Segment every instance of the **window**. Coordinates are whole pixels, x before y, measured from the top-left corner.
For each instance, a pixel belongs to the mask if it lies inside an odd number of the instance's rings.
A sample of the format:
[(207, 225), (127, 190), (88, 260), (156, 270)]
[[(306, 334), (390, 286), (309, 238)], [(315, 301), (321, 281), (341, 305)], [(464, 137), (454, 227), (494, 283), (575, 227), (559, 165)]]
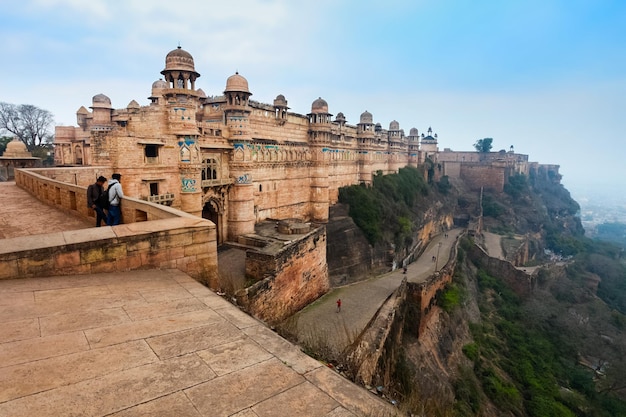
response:
[(153, 183), (149, 183), (150, 191), (150, 195), (153, 196), (158, 195), (158, 183), (156, 182), (151, 182)]
[(208, 180), (215, 180), (219, 179), (219, 167), (218, 160), (214, 158), (211, 158), (203, 160), (202, 179), (203, 181)]
[(158, 146), (156, 145), (152, 145), (148, 144), (146, 145), (145, 146), (145, 154), (146, 158), (157, 158), (158, 156)]

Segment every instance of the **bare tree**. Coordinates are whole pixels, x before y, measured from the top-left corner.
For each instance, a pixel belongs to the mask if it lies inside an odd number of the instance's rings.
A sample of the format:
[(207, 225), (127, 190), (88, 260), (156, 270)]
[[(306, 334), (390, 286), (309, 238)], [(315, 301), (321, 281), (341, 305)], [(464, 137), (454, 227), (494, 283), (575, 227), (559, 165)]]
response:
[(8, 103), (0, 102), (0, 131), (6, 131), (14, 135), (20, 140), (26, 144), (27, 149), (31, 152), (40, 147), (44, 147), (52, 141), (54, 135), (50, 132), (50, 128), (53, 123), (53, 116), (51, 112), (29, 104), (17, 105)]

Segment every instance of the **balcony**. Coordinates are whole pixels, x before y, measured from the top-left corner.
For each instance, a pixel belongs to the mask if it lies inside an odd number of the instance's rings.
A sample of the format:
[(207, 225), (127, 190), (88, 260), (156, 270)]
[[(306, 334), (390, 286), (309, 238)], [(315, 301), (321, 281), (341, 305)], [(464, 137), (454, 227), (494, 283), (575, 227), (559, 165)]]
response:
[(172, 203), (174, 199), (174, 194), (172, 193), (164, 193), (166, 194), (154, 195), (145, 198), (147, 201), (159, 204), (164, 205), (170, 206)]

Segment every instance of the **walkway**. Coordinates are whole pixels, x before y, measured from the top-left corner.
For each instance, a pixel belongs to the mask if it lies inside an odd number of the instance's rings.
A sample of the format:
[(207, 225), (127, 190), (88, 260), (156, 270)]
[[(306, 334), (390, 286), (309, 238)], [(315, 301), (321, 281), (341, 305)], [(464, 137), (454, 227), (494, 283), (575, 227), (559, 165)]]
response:
[(95, 227), (95, 217), (92, 223), (70, 214), (52, 208), (39, 200), (26, 191), (19, 187), (13, 182), (0, 182), (0, 223), (0, 245), (2, 239), (81, 229)]
[[(439, 269), (448, 262), (450, 250), (457, 237), (464, 230), (460, 229), (452, 229), (447, 234), (447, 239), (444, 234), (436, 236), (429, 244), (420, 258), (408, 266), (408, 270), (406, 275), (399, 269), (380, 276), (343, 287), (334, 289), (296, 314), (292, 320), (293, 329), (288, 329), (297, 333), (299, 341), (315, 348), (329, 348), (331, 357), (336, 355), (352, 342), (362, 332), (384, 302), (398, 287), (406, 276), (408, 282), (423, 282), (435, 272), (435, 266)], [(336, 313), (336, 301), (339, 297), (342, 301), (341, 313)], [(439, 256), (437, 262), (432, 261), (435, 256)]]
[[(252, 318), (179, 270), (142, 270), (120, 273), (0, 280), (0, 417), (59, 416), (194, 416), (268, 417), (275, 416), (351, 417), (395, 415), (395, 408), (311, 358), (269, 329), (264, 323)], [(88, 228), (95, 224), (52, 209), (12, 183), (0, 183), (0, 246), (6, 238)]]

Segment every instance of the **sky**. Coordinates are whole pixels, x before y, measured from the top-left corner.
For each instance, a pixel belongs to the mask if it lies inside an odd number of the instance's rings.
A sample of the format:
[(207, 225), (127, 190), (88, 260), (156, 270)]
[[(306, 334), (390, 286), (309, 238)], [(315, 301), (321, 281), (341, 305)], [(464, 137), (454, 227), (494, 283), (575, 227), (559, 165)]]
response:
[(284, 94), (293, 113), (308, 114), (313, 101), (320, 96), (328, 102), (330, 114), (344, 113), (349, 124), (357, 124), (361, 113), (367, 110), (385, 129), (395, 119), (406, 134), (414, 127), (424, 133), (430, 126), (437, 135), (440, 149), (473, 151), (476, 140), (493, 137), (493, 150), (510, 149), (529, 156), (530, 161), (560, 165), (564, 185), (574, 194), (593, 189), (619, 195), (626, 172), (624, 136), (626, 132), (626, 0), (317, 0), (313, 2), (297, 0), (190, 0), (178, 2), (155, 0), (0, 0), (0, 102), (34, 105), (51, 112), (57, 125), (76, 125), (76, 112), (81, 106), (90, 107), (92, 96), (102, 93), (110, 98), (114, 108), (125, 108), (132, 99), (147, 106), (152, 83), (161, 77), (167, 53), (180, 46), (194, 57), (196, 71), (201, 74), (195, 85), (210, 96), (222, 94), (228, 77), (237, 71), (248, 80), (253, 100), (271, 104), (278, 94)]

